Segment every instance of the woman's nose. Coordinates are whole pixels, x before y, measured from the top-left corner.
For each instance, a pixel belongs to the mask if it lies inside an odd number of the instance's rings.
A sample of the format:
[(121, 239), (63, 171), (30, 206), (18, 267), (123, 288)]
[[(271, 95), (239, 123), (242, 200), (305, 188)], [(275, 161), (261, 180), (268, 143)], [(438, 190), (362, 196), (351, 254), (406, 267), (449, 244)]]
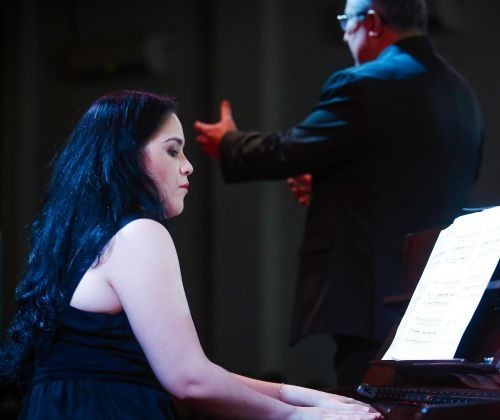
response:
[(186, 158), (184, 163), (181, 168), (183, 174), (190, 175), (193, 173), (194, 169), (192, 165), (188, 159)]

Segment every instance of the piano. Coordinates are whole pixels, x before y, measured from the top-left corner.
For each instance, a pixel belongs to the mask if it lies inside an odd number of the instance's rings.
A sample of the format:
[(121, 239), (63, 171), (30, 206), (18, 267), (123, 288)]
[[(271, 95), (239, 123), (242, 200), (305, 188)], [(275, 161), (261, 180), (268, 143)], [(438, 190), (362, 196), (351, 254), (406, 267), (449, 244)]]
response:
[[(449, 360), (410, 360), (402, 361), (380, 360), (392, 342), (396, 328), (389, 334), (379, 354), (378, 360), (373, 360), (359, 387), (353, 392), (344, 394), (371, 404), (381, 412), (387, 420), (396, 419), (400, 420), (417, 419), (431, 420), (436, 419), (500, 419), (500, 263), (496, 269), (474, 314), (461, 340), (453, 359)], [(384, 302), (398, 312), (402, 317), (415, 287), (440, 231), (438, 228), (408, 236), (405, 247), (405, 279), (408, 293), (404, 295), (387, 297)]]

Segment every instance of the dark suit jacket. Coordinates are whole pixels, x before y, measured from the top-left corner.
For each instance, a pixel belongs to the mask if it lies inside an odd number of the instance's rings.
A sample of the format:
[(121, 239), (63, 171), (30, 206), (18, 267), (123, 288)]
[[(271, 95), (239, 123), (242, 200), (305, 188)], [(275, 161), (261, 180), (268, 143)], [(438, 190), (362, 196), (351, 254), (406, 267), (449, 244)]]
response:
[(483, 132), (482, 120), (477, 102), (469, 87), (459, 74), (436, 53), (427, 37), (419, 36), (400, 41), (384, 50), (376, 60), (334, 73), (324, 85), (319, 102), (303, 122), (287, 131), (266, 134), (251, 132), (229, 132), (221, 142), (221, 162), (223, 175), (227, 181), (278, 179), (309, 172), (313, 174), (312, 193), (300, 254), (301, 258), (291, 333), (292, 344), (305, 335), (318, 333), (343, 334), (378, 339), (383, 339), (394, 320), (382, 302), (384, 296), (403, 292), (402, 253), (405, 234), (450, 223), (467, 203), (477, 173)]

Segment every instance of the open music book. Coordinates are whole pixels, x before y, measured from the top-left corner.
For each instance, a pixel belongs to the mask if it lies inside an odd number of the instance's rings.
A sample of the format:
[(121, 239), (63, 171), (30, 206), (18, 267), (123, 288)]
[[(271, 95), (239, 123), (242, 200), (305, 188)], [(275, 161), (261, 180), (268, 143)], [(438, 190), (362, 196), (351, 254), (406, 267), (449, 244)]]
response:
[(453, 359), (463, 334), (477, 307), (500, 258), (500, 207), (494, 207), (489, 209), (459, 217), (447, 228), (441, 232), (431, 254), (392, 343), (382, 360), (442, 360)]

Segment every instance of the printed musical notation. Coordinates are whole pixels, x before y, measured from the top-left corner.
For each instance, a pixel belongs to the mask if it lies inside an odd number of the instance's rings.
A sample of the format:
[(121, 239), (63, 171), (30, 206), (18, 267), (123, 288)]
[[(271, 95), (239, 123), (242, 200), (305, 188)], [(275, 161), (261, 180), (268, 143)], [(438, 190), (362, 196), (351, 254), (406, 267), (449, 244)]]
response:
[(391, 345), (382, 360), (419, 360), (452, 359), (460, 342), (462, 336), (475, 311), (500, 258), (500, 206), (459, 217), (446, 229), (441, 232), (436, 243)]

